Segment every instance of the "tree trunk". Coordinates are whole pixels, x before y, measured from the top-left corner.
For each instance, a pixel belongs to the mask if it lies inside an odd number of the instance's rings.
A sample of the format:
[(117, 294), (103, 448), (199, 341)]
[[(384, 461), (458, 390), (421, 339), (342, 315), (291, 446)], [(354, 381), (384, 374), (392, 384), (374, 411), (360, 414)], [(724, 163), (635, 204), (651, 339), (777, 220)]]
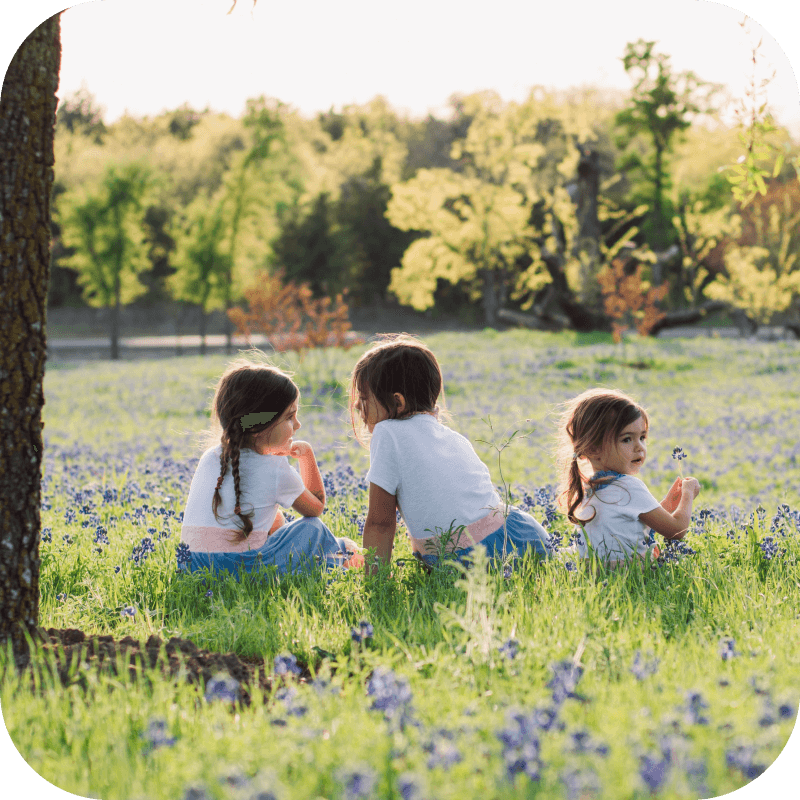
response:
[(115, 300), (114, 305), (111, 310), (111, 326), (110, 355), (112, 360), (119, 360), (119, 326), (120, 304), (120, 295), (119, 276), (117, 276), (115, 290)]
[(497, 312), (499, 307), (496, 283), (497, 276), (494, 270), (486, 268), (479, 270), (482, 279), (483, 287), (483, 294), (482, 301), (484, 313), (484, 324), (488, 327), (496, 327), (497, 323)]
[(206, 315), (204, 303), (199, 304), (200, 320), (199, 328), (200, 338), (200, 354), (205, 356), (206, 352)]
[(698, 306), (693, 308), (667, 312), (665, 316), (659, 319), (650, 330), (650, 335), (655, 336), (661, 331), (667, 329), (686, 325), (690, 325), (701, 321), (710, 314), (722, 311), (728, 309), (727, 303), (720, 301), (708, 301)]
[(50, 259), (50, 201), (53, 182), (55, 111), (61, 52), (59, 15), (55, 15), (35, 29), (19, 48), (9, 64), (0, 100), (0, 257), (0, 419), (0, 644), (11, 640), (17, 660), (27, 659), (26, 633), (38, 625), (39, 597), (40, 484), (43, 448), (41, 410), (44, 403), (43, 382), (46, 354), (46, 306)]

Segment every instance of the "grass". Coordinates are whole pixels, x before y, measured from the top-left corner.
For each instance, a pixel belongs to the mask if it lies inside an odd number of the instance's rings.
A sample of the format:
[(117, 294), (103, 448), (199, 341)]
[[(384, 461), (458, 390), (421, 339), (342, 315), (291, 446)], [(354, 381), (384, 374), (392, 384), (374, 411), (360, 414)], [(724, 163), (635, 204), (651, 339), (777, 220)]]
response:
[[(206, 426), (211, 388), (227, 359), (216, 356), (115, 364), (69, 365), (49, 370), (45, 382), (46, 453), (42, 520), (41, 625), (138, 638), (181, 636), (206, 649), (268, 659), (288, 653), (311, 666), (316, 682), (280, 677), (272, 694), (255, 689), (249, 708), (205, 698), (204, 688), (154, 674), (135, 684), (78, 668), (71, 686), (41, 677), (35, 687), (2, 664), (3, 717), (18, 749), (36, 770), (66, 791), (113, 800), (216, 798), (449, 798), (712, 797), (735, 790), (772, 763), (785, 745), (797, 714), (799, 665), (800, 447), (794, 435), (800, 388), (800, 350), (791, 343), (747, 343), (717, 339), (627, 342), (621, 349), (602, 336), (487, 331), (483, 334), (438, 334), (425, 339), (440, 359), (453, 426), (471, 440), (501, 489), (566, 543), (571, 529), (555, 510), (552, 441), (558, 404), (591, 385), (613, 386), (634, 395), (651, 413), (651, 446), (642, 478), (661, 497), (677, 473), (671, 449), (680, 445), (690, 456), (681, 466), (703, 484), (686, 550), (647, 574), (569, 569), (563, 559), (524, 561), (513, 570), (444, 570), (427, 577), (411, 560), (407, 542), (399, 536), (394, 574), (373, 581), (355, 572), (277, 579), (267, 574), (246, 581), (175, 574), (179, 519), (198, 456), (196, 434)], [(300, 437), (312, 442), (326, 478), (328, 505), (323, 519), (336, 534), (358, 538), (365, 518), (367, 453), (348, 436), (346, 378), (361, 351), (357, 349), (284, 357), (302, 391)], [(357, 644), (350, 634), (362, 619), (373, 624), (373, 638)], [(132, 559), (146, 536), (154, 550)]]

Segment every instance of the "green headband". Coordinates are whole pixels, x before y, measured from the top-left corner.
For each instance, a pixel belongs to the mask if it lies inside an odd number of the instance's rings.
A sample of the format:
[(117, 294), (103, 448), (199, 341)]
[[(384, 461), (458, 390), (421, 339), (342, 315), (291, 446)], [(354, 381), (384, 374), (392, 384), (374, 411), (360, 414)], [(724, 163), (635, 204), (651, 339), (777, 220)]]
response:
[(242, 430), (245, 431), (252, 427), (270, 422), (277, 414), (279, 412), (256, 412), (241, 416), (241, 422)]

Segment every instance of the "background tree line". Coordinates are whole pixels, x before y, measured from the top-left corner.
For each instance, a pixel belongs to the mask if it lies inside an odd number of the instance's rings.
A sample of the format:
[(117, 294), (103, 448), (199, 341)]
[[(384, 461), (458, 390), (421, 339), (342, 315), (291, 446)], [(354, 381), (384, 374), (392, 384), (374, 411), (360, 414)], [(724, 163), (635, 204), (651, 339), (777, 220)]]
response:
[(612, 269), (639, 274), (642, 293), (663, 286), (660, 315), (651, 328), (700, 319), (709, 310), (728, 308), (753, 328), (781, 312), (792, 323), (800, 319), (798, 145), (761, 110), (759, 137), (763, 153), (746, 152), (756, 195), (731, 195), (731, 181), (743, 169), (741, 131), (721, 123), (722, 90), (690, 73), (676, 73), (652, 41), (629, 43), (622, 58), (633, 84), (627, 98), (586, 90), (553, 94), (534, 88), (525, 102), (504, 102), (492, 92), (452, 97), (447, 118), (410, 119), (397, 113), (383, 98), (306, 118), (278, 100), (254, 97), (240, 118), (182, 107), (153, 118), (124, 117), (108, 126), (87, 90), (62, 101), (57, 112), (51, 306), (85, 303), (109, 309), (113, 353), (122, 304), (157, 304), (169, 299), (200, 307), (200, 334), (208, 312), (241, 303), (248, 289), (269, 275), (308, 285), (316, 298), (348, 291), (350, 305), (372, 306), (398, 302), (419, 310), (448, 311), (474, 322), (520, 321), (541, 328), (610, 329), (614, 317), (602, 300)]

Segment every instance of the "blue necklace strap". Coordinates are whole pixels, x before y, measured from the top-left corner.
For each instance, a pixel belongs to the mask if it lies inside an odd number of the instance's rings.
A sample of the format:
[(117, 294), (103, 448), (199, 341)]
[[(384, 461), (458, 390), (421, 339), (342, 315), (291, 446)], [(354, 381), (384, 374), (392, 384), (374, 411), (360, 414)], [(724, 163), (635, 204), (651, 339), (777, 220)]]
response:
[[(592, 475), (589, 480), (592, 484), (599, 480), (604, 482), (592, 486), (592, 491), (595, 493), (612, 484), (614, 481), (623, 476), (623, 474), (612, 470), (600, 470)], [(608, 478), (610, 480), (602, 480)]]

